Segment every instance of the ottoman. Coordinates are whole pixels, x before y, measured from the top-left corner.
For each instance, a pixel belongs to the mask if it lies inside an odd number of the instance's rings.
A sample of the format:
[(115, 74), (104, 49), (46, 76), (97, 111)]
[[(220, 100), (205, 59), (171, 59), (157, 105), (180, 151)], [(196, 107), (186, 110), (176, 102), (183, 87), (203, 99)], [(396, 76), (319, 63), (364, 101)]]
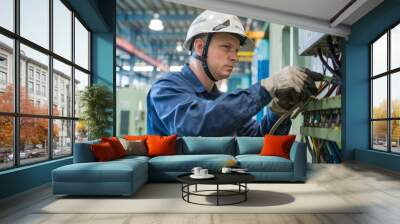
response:
[(84, 195), (131, 195), (137, 191), (141, 186), (147, 182), (148, 178), (148, 165), (146, 159), (138, 159), (129, 158), (125, 159), (105, 162), (76, 163), (60, 167), (52, 171), (53, 189), (53, 194)]

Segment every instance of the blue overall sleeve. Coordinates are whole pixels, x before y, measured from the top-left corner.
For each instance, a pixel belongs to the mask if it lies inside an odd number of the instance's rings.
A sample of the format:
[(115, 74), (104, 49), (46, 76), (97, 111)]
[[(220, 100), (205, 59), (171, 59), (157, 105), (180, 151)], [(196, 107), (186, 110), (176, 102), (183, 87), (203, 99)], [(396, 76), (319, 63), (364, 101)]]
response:
[(210, 100), (199, 97), (196, 93), (188, 91), (187, 88), (171, 80), (160, 80), (155, 84), (149, 94), (149, 99), (154, 106), (157, 114), (164, 127), (168, 129), (169, 134), (177, 134), (180, 136), (231, 136), (264, 106), (270, 102), (271, 98), (267, 91), (258, 83), (247, 89), (238, 89), (230, 93), (223, 93), (215, 99)]
[[(257, 123), (255, 119), (251, 119), (242, 126), (242, 127), (238, 129), (237, 135), (240, 136), (264, 136), (264, 135), (269, 133), (272, 127), (279, 118), (279, 117), (276, 113), (272, 112), (270, 108), (268, 107), (265, 115), (262, 120), (261, 124)], [(291, 121), (290, 119), (286, 119), (277, 129), (274, 135), (286, 135), (289, 133), (291, 125)]]

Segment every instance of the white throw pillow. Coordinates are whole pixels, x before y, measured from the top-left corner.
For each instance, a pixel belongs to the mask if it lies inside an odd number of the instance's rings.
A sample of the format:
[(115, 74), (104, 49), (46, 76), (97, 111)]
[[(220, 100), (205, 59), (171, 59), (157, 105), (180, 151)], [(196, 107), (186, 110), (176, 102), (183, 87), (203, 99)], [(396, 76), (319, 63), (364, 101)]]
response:
[(120, 141), (122, 145), (126, 151), (127, 155), (135, 155), (146, 156), (147, 154), (147, 149), (144, 142), (141, 140), (128, 140), (121, 138), (119, 138)]

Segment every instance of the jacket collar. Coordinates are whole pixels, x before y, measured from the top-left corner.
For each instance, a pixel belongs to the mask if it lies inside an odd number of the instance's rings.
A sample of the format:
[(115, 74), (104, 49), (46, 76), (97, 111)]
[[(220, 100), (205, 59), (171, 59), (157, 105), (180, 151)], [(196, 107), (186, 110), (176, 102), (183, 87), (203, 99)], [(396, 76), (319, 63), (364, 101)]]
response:
[[(185, 64), (182, 69), (181, 71), (185, 79), (190, 82), (193, 86), (195, 90), (196, 93), (200, 93), (207, 92), (207, 91), (203, 85), (191, 69), (190, 70), (189, 64)], [(215, 84), (214, 85), (210, 93), (211, 94), (219, 94), (220, 92)]]

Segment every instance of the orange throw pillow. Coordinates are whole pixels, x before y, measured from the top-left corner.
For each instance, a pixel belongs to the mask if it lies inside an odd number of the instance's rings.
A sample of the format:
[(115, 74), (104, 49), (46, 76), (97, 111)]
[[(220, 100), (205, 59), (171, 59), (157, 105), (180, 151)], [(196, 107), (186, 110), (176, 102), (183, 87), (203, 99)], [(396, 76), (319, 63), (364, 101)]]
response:
[(97, 161), (101, 161), (99, 162), (105, 161), (109, 161), (117, 158), (117, 157), (114, 150), (109, 142), (104, 142), (97, 144), (93, 144), (91, 145), (91, 149)]
[(139, 136), (130, 135), (126, 135), (125, 134), (124, 139), (131, 141), (138, 141), (136, 140), (146, 141), (147, 137), (148, 137), (147, 135)]
[(149, 156), (151, 157), (165, 155), (176, 155), (176, 143), (177, 135), (167, 136), (160, 136), (152, 135), (147, 137), (148, 155)]
[(268, 134), (264, 136), (264, 142), (263, 147), (260, 153), (260, 155), (265, 156), (278, 156), (283, 157), (287, 159), (290, 159), (290, 149), (294, 141), (295, 141), (296, 135), (284, 135), (280, 136), (274, 135), (268, 135)]
[(121, 143), (118, 138), (114, 137), (103, 137), (101, 140), (101, 142), (106, 142), (110, 143), (114, 151), (117, 158), (125, 157), (126, 155), (126, 151)]

